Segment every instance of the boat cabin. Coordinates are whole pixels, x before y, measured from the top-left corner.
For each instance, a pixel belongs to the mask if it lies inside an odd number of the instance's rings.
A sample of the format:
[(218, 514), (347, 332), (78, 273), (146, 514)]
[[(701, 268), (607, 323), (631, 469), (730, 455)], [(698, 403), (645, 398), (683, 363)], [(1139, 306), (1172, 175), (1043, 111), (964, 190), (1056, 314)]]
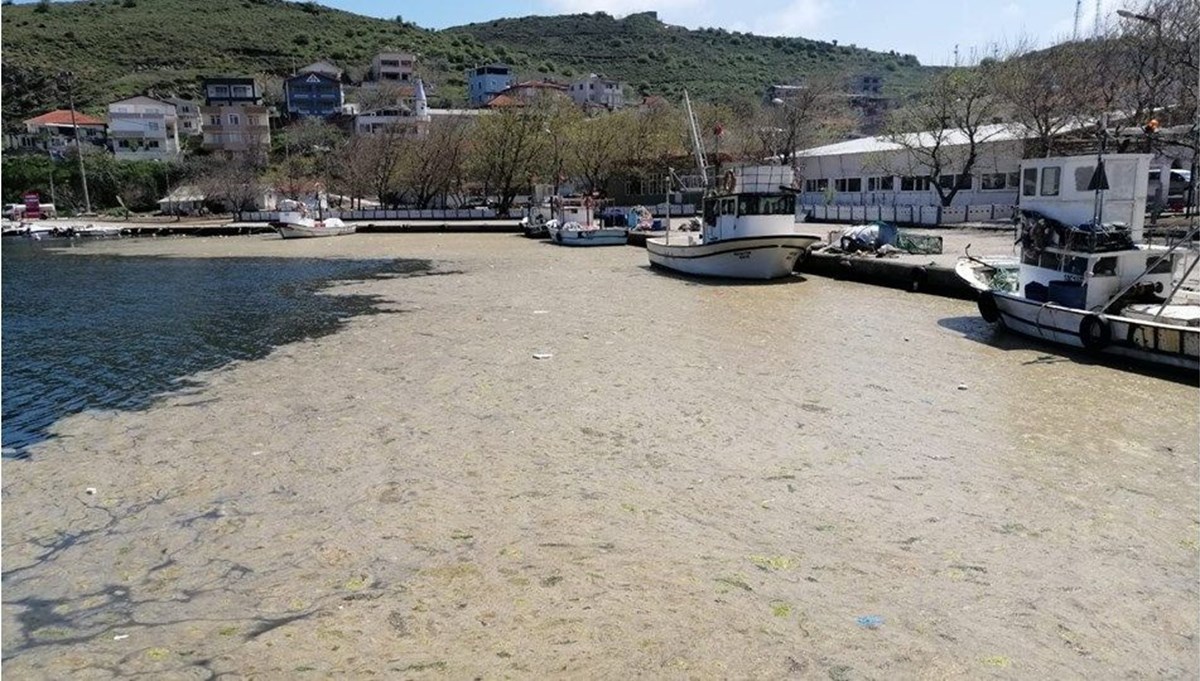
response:
[(724, 240), (757, 236), (778, 236), (783, 231), (794, 230), (796, 219), (795, 195), (782, 189), (792, 186), (794, 176), (791, 168), (782, 166), (749, 166), (728, 171), (719, 179), (717, 191), (703, 200), (703, 236), (706, 243)]
[(1102, 310), (1116, 302), (1115, 297), (1129, 289), (1121, 298), (1161, 299), (1171, 291), (1176, 254), (1167, 252), (1168, 248), (1142, 244), (1150, 156), (1142, 154), (1116, 154), (1104, 156), (1103, 173), (1097, 173), (1098, 160), (1093, 156), (1029, 159), (1022, 162), (1019, 293), (1028, 299), (1054, 303), (1078, 309)]

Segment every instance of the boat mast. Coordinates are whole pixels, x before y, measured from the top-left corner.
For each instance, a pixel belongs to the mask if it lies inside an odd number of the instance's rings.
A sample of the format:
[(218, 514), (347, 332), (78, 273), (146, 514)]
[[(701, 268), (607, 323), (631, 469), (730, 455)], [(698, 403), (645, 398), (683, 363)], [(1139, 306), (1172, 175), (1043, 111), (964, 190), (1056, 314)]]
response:
[(694, 153), (696, 156), (698, 167), (701, 173), (702, 181), (702, 188), (706, 194), (708, 187), (707, 168), (704, 156), (704, 152), (702, 142), (699, 133), (697, 122), (686, 89), (684, 93), (685, 107), (688, 118)]

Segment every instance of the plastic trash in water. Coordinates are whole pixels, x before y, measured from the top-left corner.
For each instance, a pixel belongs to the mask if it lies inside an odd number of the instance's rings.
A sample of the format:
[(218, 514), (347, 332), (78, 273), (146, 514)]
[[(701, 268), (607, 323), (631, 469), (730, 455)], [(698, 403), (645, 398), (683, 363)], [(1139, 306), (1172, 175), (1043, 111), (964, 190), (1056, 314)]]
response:
[(856, 621), (859, 626), (868, 629), (876, 629), (883, 625), (884, 620), (881, 616), (869, 615), (856, 617)]
[(554, 356), (550, 353), (534, 353), (533, 356), (534, 359), (543, 360), (552, 358)]

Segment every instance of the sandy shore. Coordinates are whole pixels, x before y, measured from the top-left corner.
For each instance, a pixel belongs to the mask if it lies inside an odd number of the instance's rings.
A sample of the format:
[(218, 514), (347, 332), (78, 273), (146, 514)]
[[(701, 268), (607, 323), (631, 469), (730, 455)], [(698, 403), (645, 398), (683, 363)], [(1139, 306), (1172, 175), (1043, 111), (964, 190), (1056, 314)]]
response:
[(704, 284), (651, 272), (638, 248), (565, 249), (511, 235), (355, 235), (287, 242), (271, 237), (125, 240), (86, 245), (88, 251), (134, 255), (430, 258), (443, 276), (400, 277), (341, 285), (330, 292), (376, 293), (393, 313), (355, 318), (340, 332), (200, 377), (203, 386), (139, 412), (85, 413), (62, 421), (29, 461), (3, 462), (4, 671), (16, 678), (322, 678), (327, 676), (397, 678), (1193, 678), (1197, 677), (1198, 444), (1197, 388), (1088, 362), (1083, 357), (994, 332), (978, 320), (974, 304), (812, 277), (765, 285)]

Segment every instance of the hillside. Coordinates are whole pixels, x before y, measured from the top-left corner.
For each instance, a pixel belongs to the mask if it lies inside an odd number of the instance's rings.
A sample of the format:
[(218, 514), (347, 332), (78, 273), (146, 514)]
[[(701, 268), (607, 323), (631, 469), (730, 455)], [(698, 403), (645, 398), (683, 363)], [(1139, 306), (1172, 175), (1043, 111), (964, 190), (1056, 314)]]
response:
[(463, 69), (497, 59), (509, 62), (523, 77), (548, 75), (565, 78), (592, 71), (623, 80), (637, 91), (676, 97), (685, 87), (701, 100), (757, 97), (770, 82), (792, 82), (804, 74), (873, 72), (885, 76), (885, 89), (898, 93), (920, 81), (930, 70), (919, 66), (915, 58), (796, 38), (768, 38), (709, 29), (695, 31), (664, 25), (648, 13), (618, 19), (602, 14), (507, 19), (434, 31), (401, 21), (360, 16), (314, 4), (266, 0), (88, 0), (73, 3), (5, 4), (0, 12), (3, 29), (3, 121), (16, 121), (66, 104), (66, 93), (54, 75), (67, 69), (75, 74), (75, 104), (82, 110), (99, 114), (110, 100), (138, 93), (196, 95), (199, 77), (225, 73), (285, 76), (295, 68), (325, 58), (344, 68), (351, 78), (361, 77), (375, 52), (389, 48), (418, 52), (423, 74), (437, 86), (438, 103), (455, 104), (465, 100)]

